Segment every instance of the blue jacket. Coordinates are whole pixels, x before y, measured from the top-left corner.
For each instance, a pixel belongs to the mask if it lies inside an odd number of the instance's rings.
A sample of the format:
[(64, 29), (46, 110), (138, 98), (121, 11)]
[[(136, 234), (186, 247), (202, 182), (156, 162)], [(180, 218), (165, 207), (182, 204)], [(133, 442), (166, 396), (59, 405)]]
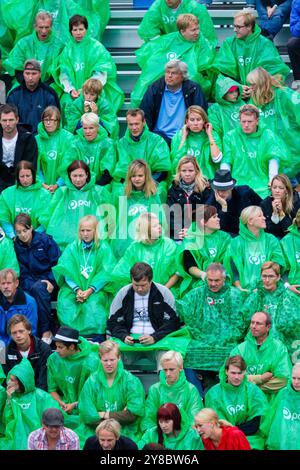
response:
[(291, 35), (294, 37), (300, 37), (300, 0), (293, 0), (290, 18), (290, 27)]
[(32, 281), (36, 281), (44, 279), (49, 281), (53, 284), (55, 284), (55, 280), (52, 271), (52, 267), (56, 265), (61, 253), (58, 246), (51, 236), (44, 233), (33, 231), (33, 237), (30, 245), (26, 245), (16, 237), (14, 242), (14, 246), (20, 269), (20, 279), (22, 287), (26, 290), (26, 279), (32, 284)]
[(32, 325), (32, 334), (35, 335), (37, 334), (37, 324), (38, 320), (37, 309), (37, 305), (35, 299), (34, 299), (20, 288), (18, 287), (12, 304), (8, 303), (6, 299), (2, 293), (0, 293), (0, 340), (4, 341), (6, 345), (9, 342), (10, 338), (7, 332), (7, 324), (9, 320), (13, 315), (17, 314), (21, 314), (27, 317)]
[(42, 114), (46, 107), (51, 106), (55, 106), (60, 109), (59, 99), (55, 91), (50, 87), (44, 83), (40, 82), (37, 88), (33, 91), (28, 90), (24, 81), (22, 84), (11, 91), (8, 96), (7, 101), (8, 104), (14, 104), (18, 108), (20, 123), (29, 124), (32, 126), (32, 133), (37, 134), (37, 127), (41, 119)]

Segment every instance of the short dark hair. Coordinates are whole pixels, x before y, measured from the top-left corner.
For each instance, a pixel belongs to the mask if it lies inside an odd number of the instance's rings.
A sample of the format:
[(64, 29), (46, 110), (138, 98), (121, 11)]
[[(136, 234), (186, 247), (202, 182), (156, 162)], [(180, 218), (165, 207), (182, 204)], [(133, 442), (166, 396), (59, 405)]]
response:
[(26, 169), (26, 170), (30, 170), (32, 174), (32, 184), (35, 184), (36, 182), (36, 170), (32, 162), (27, 161), (25, 160), (21, 160), (17, 165), (16, 167), (15, 174), (17, 186), (20, 186), (21, 184), (19, 179), (19, 175), (20, 171)]
[(134, 264), (130, 270), (130, 276), (133, 280), (138, 282), (145, 278), (150, 282), (153, 278), (153, 272), (152, 267), (148, 264), (143, 262), (139, 262)]
[(128, 115), (129, 116), (135, 117), (139, 115), (141, 116), (143, 121), (145, 121), (145, 114), (143, 110), (139, 108), (131, 108), (133, 109), (128, 109), (128, 111), (126, 113), (126, 119)]
[(87, 176), (87, 182), (89, 182), (91, 178), (90, 168), (89, 167), (84, 161), (80, 160), (74, 160), (67, 168), (67, 173), (69, 177), (70, 180), (71, 178), (70, 176), (72, 172), (78, 169), (82, 169), (86, 172)]
[(0, 119), (3, 113), (4, 114), (8, 114), (12, 112), (15, 116), (17, 118), (19, 117), (18, 110), (18, 109), (15, 105), (11, 104), (4, 104), (0, 106)]
[(69, 32), (71, 33), (74, 26), (78, 26), (82, 24), (84, 25), (85, 29), (88, 29), (88, 21), (86, 17), (78, 14), (74, 14), (69, 20)]
[(230, 366), (231, 365), (232, 365), (239, 368), (241, 371), (245, 371), (247, 367), (246, 363), (242, 356), (238, 355), (233, 355), (235, 356), (229, 357), (226, 361), (225, 366), (225, 370), (228, 371)]
[(30, 217), (28, 214), (20, 212), (15, 218), (14, 221), (14, 226), (17, 224), (24, 226), (25, 228), (30, 229), (32, 226), (32, 222)]
[(12, 327), (19, 323), (23, 323), (26, 330), (31, 331), (32, 331), (32, 325), (31, 323), (26, 316), (19, 314), (14, 314), (9, 320), (7, 324), (7, 330), (10, 334)]

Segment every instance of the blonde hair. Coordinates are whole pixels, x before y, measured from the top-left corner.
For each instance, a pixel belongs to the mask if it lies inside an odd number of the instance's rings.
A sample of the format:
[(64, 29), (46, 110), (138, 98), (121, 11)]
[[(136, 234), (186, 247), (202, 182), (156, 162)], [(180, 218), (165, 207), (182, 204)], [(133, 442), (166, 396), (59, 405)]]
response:
[(205, 124), (209, 122), (208, 116), (204, 109), (201, 107), (197, 105), (191, 105), (187, 110), (185, 116), (185, 123), (186, 123), (191, 113), (193, 113), (197, 114), (201, 117)]
[(255, 119), (259, 119), (260, 115), (259, 110), (256, 106), (250, 104), (246, 104), (242, 106), (241, 107), (239, 110), (239, 117), (240, 119), (242, 114), (253, 115), (257, 118)]
[(183, 368), (183, 359), (181, 353), (176, 351), (171, 350), (169, 351), (168, 351), (162, 355), (160, 361), (160, 365), (163, 366), (163, 363), (167, 361), (174, 361), (179, 368)]
[(245, 9), (245, 10), (239, 11), (234, 15), (234, 19), (239, 18), (241, 18), (240, 17), (244, 19), (244, 22), (246, 27), (251, 26), (252, 28), (252, 32), (254, 31), (255, 23), (255, 17), (250, 9)]
[(145, 182), (143, 191), (146, 197), (150, 197), (152, 195), (156, 194), (157, 190), (155, 182), (152, 177), (150, 168), (149, 167), (145, 160), (141, 159), (137, 159), (132, 161), (128, 169), (125, 182), (125, 188), (124, 192), (127, 197), (130, 197), (132, 192), (134, 189), (132, 184), (131, 179), (136, 173), (138, 171), (142, 169), (144, 170), (145, 178)]
[(249, 206), (242, 210), (240, 217), (241, 222), (245, 225), (247, 225), (250, 219), (257, 216), (261, 213), (262, 213), (262, 209), (258, 206), (257, 206), (251, 205), (253, 206)]
[(293, 189), (289, 178), (284, 174), (278, 174), (273, 177), (271, 181), (271, 190), (272, 188), (273, 182), (276, 180), (280, 181), (285, 187), (287, 193), (286, 197), (282, 201), (283, 210), (289, 215), (293, 209)]
[(119, 345), (116, 343), (110, 340), (106, 340), (99, 345), (99, 354), (100, 358), (105, 354), (110, 352), (114, 352), (116, 353), (117, 357), (120, 357), (120, 352)]
[(254, 86), (252, 94), (252, 98), (255, 104), (260, 107), (267, 104), (273, 100), (275, 95), (274, 88), (282, 88), (282, 79), (280, 75), (274, 77), (269, 74), (264, 68), (258, 67), (250, 72), (247, 76), (246, 80), (249, 84)]
[(92, 112), (88, 112), (88, 113), (83, 114), (81, 118), (81, 124), (84, 125), (84, 124), (97, 126), (98, 127), (100, 126), (100, 122), (99, 117), (98, 115)]
[(268, 262), (263, 263), (261, 267), (261, 274), (264, 271), (268, 269), (272, 269), (276, 274), (278, 277), (280, 274), (280, 267), (277, 263), (270, 261), (266, 261)]
[(199, 424), (195, 422), (197, 421), (201, 421), (203, 423), (211, 423), (217, 426), (218, 427), (223, 426), (227, 426), (232, 427), (233, 425), (229, 422), (223, 419), (219, 419), (219, 418), (216, 412), (211, 408), (204, 408), (194, 416), (195, 424)]
[(199, 24), (199, 20), (198, 19), (195, 15), (188, 13), (184, 14), (180, 14), (177, 19), (176, 24), (178, 30), (180, 31), (184, 31), (192, 24)]
[(121, 426), (118, 421), (112, 418), (111, 418), (101, 421), (100, 423), (96, 428), (95, 432), (98, 439), (99, 439), (99, 434), (101, 430), (105, 430), (109, 432), (112, 432), (116, 438), (118, 440), (121, 434)]
[(86, 80), (83, 85), (82, 88), (83, 92), (88, 93), (93, 93), (97, 95), (97, 99), (102, 92), (103, 86), (100, 80), (91, 78), (87, 80)]
[(82, 217), (79, 222), (78, 229), (78, 237), (80, 241), (82, 240), (80, 237), (80, 230), (82, 226), (82, 224), (87, 223), (89, 223), (92, 227), (94, 231), (94, 233), (93, 240), (96, 247), (98, 246), (99, 242), (99, 237), (98, 228), (99, 224), (98, 220), (95, 216), (91, 215), (87, 215), (87, 216)]
[(201, 170), (195, 157), (186, 155), (180, 159), (177, 165), (176, 172), (174, 179), (176, 185), (179, 185), (181, 179), (180, 174), (182, 166), (188, 163), (192, 163), (194, 167), (196, 173), (195, 180), (195, 191), (202, 193), (207, 187), (208, 186), (208, 182), (207, 180), (204, 176)]
[(300, 227), (300, 209), (299, 209), (296, 214), (295, 218), (293, 220), (293, 225), (297, 227)]
[(158, 218), (154, 213), (148, 212), (150, 213), (144, 213), (139, 216), (136, 223), (136, 240), (145, 244), (149, 244), (149, 245), (153, 243), (153, 241), (151, 237), (151, 231), (152, 233), (151, 226), (153, 221), (156, 220), (160, 223)]

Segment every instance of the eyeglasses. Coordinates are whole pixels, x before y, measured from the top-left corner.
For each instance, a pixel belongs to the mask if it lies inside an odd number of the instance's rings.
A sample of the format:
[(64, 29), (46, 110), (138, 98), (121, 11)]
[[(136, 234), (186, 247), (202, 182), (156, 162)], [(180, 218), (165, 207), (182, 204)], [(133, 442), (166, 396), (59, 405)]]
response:
[(46, 122), (51, 122), (51, 123), (59, 121), (57, 120), (59, 119), (48, 118), (44, 118), (43, 121)]
[(242, 26), (234, 24), (233, 24), (233, 28), (237, 30), (239, 30), (245, 27), (248, 27), (245, 25), (240, 25)]
[(274, 279), (278, 277), (275, 275), (268, 275), (262, 274), (261, 277), (263, 279)]

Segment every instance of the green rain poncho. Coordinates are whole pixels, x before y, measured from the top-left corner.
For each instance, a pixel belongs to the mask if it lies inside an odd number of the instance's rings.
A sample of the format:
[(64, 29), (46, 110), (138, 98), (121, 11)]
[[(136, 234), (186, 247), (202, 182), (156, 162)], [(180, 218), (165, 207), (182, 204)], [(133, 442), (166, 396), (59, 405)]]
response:
[(150, 131), (149, 130), (146, 124), (140, 137), (139, 141), (134, 141), (131, 137), (128, 127), (125, 134), (117, 143), (117, 155), (118, 161), (113, 176), (116, 181), (120, 181), (120, 179), (125, 179), (130, 163), (136, 159), (142, 158), (146, 161), (150, 168), (152, 173), (169, 171), (171, 167), (170, 158), (170, 154), (168, 146), (164, 139), (160, 136)]
[(282, 341), (287, 348), (293, 360), (293, 354), (297, 355), (297, 351), (300, 335), (300, 300), (298, 296), (288, 289), (285, 288), (282, 282), (278, 282), (276, 291), (269, 292), (263, 288), (262, 284), (259, 283), (256, 291), (251, 293), (244, 303), (243, 310), (243, 315), (248, 325), (252, 316), (255, 312), (264, 311), (270, 314), (272, 321), (271, 333), (273, 337)]
[(215, 293), (210, 290), (206, 282), (201, 286), (192, 290), (181, 300), (176, 302), (177, 309), (178, 313), (184, 320), (192, 339), (189, 345), (184, 365), (186, 367), (198, 370), (204, 369), (217, 371), (224, 361), (234, 346), (244, 338), (245, 324), (241, 312), (244, 298), (241, 292), (236, 288), (225, 284), (219, 292)]
[(175, 262), (177, 250), (177, 246), (174, 241), (166, 237), (162, 237), (152, 243), (148, 244), (137, 241), (132, 242), (126, 250), (124, 255), (117, 264), (112, 274), (112, 277), (117, 286), (117, 289), (129, 283), (130, 283), (130, 268), (137, 262), (143, 262), (149, 264), (153, 270), (153, 281), (165, 285), (172, 275), (176, 274), (176, 266)]
[(273, 159), (278, 161), (282, 166), (287, 160), (287, 151), (283, 142), (276, 139), (276, 135), (269, 129), (262, 125), (259, 125), (257, 131), (251, 134), (245, 134), (240, 126), (224, 135), (223, 148), (224, 149), (222, 163), (230, 164), (232, 177), (236, 179), (238, 185), (246, 185), (250, 183), (253, 190), (262, 198), (267, 197), (270, 192), (268, 187), (269, 179), (269, 161)]
[[(198, 133), (196, 133), (189, 131), (188, 135), (182, 147), (179, 149), (182, 136), (182, 129), (179, 129), (171, 140), (171, 154), (172, 170), (175, 175), (176, 171), (177, 165), (181, 158), (187, 155), (195, 157), (204, 176), (210, 179), (214, 177), (216, 171), (220, 165), (213, 162), (211, 155), (209, 140), (205, 130)], [(218, 135), (213, 131), (214, 139), (221, 152), (222, 150), (222, 144)]]
[(271, 450), (300, 450), (300, 392), (295, 390), (290, 382), (285, 388), (280, 391), (272, 404), (264, 422), (262, 426), (262, 431), (266, 438), (266, 449)]
[(107, 137), (107, 132), (100, 126), (97, 137), (93, 140), (89, 141), (84, 137), (84, 133), (82, 128), (77, 131), (77, 134), (72, 143), (70, 149), (66, 152), (65, 159), (65, 169), (75, 160), (82, 160), (87, 164), (96, 177), (97, 183), (106, 169), (112, 175), (115, 166), (116, 158), (115, 148), (113, 140)]
[[(163, 444), (166, 449), (175, 450), (204, 450), (204, 448), (201, 437), (198, 434), (191, 426), (190, 421), (184, 414), (183, 410), (181, 410), (181, 414), (182, 418), (181, 423), (181, 430), (177, 436), (163, 434)], [(140, 451), (145, 444), (152, 443), (158, 443), (158, 438), (157, 425), (147, 430), (143, 435), (140, 441), (137, 444)]]
[[(298, 92), (294, 91), (287, 87), (279, 88), (273, 87), (274, 99), (269, 103), (260, 107), (260, 122), (262, 123), (276, 135), (276, 139), (280, 138), (285, 142), (288, 152), (287, 168), (285, 168), (284, 173), (286, 173), (290, 176), (295, 176), (300, 170), (299, 147), (300, 149), (300, 102)], [(253, 100), (249, 102), (257, 106)]]
[[(58, 58), (58, 65), (56, 69), (53, 73), (56, 83), (67, 93), (68, 93), (61, 81), (62, 80), (67, 82), (71, 89), (79, 90), (87, 79), (92, 78), (100, 78), (103, 73), (107, 74), (107, 80), (104, 87), (106, 97), (112, 108), (115, 112), (119, 110), (124, 100), (124, 94), (116, 82), (116, 67), (110, 54), (104, 46), (96, 40), (91, 38), (87, 33), (84, 37), (81, 42), (76, 42), (72, 36), (69, 41)], [(63, 96), (65, 103), (72, 101), (70, 95)]]
[(284, 270), (285, 264), (284, 257), (279, 242), (276, 237), (271, 234), (265, 232), (261, 228), (258, 238), (248, 230), (247, 226), (240, 222), (239, 229), (239, 236), (232, 239), (230, 245), (227, 250), (224, 262), (228, 273), (231, 273), (231, 262), (233, 262), (238, 272), (240, 284), (241, 284), (242, 288), (251, 290), (255, 288), (260, 278), (261, 268), (262, 264), (269, 260), (279, 264)]
[(38, 9), (49, 12), (53, 18), (52, 29), (56, 35), (58, 37), (62, 40), (64, 44), (68, 41), (70, 37), (69, 30), (69, 19), (75, 14), (85, 15), (85, 11), (76, 4), (76, 0), (38, 0)]
[(24, 358), (20, 363), (12, 368), (8, 373), (7, 380), (13, 375), (17, 377), (25, 387), (25, 392), (20, 393), (14, 392), (11, 398), (7, 398), (2, 419), (5, 427), (5, 434), (4, 438), (0, 438), (0, 450), (27, 450), (27, 441), (29, 433), (41, 427), (41, 420), (43, 412), (49, 408), (59, 408), (58, 403), (45, 391), (35, 387), (34, 376), (34, 372), (28, 359)]
[(205, 73), (209, 69), (214, 57), (215, 52), (213, 48), (200, 32), (199, 39), (195, 42), (188, 42), (179, 32), (175, 32), (156, 38), (149, 42), (144, 44), (135, 52), (137, 57), (137, 62), (142, 70), (141, 75), (136, 84), (131, 94), (131, 107), (138, 107), (149, 85), (164, 75), (164, 68), (167, 62), (174, 59), (178, 59), (185, 62), (188, 66), (189, 76), (190, 79), (197, 82), (201, 87), (204, 93), (208, 96), (211, 84)]
[(225, 232), (218, 230), (210, 234), (203, 233), (194, 222), (189, 230), (186, 238), (185, 238), (178, 251), (177, 262), (177, 267), (180, 274), (183, 278), (180, 288), (180, 293), (181, 295), (185, 293), (187, 289), (196, 287), (203, 283), (202, 279), (194, 277), (184, 270), (184, 250), (190, 251), (195, 261), (195, 266), (199, 268), (200, 270), (205, 271), (209, 264), (218, 262), (222, 264), (231, 239), (230, 235)]
[(19, 265), (16, 256), (13, 243), (7, 236), (5, 236), (4, 232), (0, 227), (0, 271), (6, 268), (10, 268), (13, 269), (19, 274)]
[(117, 372), (114, 381), (109, 388), (102, 364), (99, 365), (98, 371), (92, 374), (86, 381), (79, 398), (79, 407), (80, 419), (85, 426), (81, 426), (84, 430), (86, 437), (93, 435), (96, 427), (100, 420), (99, 412), (103, 411), (114, 412), (123, 411), (125, 408), (138, 417), (133, 424), (122, 425), (122, 434), (135, 440), (139, 435), (139, 423), (144, 414), (144, 409), (145, 393), (142, 384), (139, 379), (128, 371), (124, 370), (123, 363), (119, 361), (117, 367)]
[(1, 363), (0, 365), (0, 417), (1, 415), (0, 424), (0, 438), (5, 434), (5, 430), (2, 417), (3, 417), (3, 412), (5, 405), (7, 396), (6, 391), (6, 389), (1, 385), (5, 378), (5, 375)]
[(100, 41), (110, 18), (110, 7), (109, 0), (74, 0), (75, 3), (84, 11), (84, 15), (88, 18), (89, 30), (92, 37)]
[(54, 185), (63, 174), (64, 162), (65, 156), (71, 145), (74, 139), (74, 136), (66, 130), (61, 127), (53, 133), (48, 134), (42, 122), (38, 124), (38, 134), (36, 135), (36, 139), (38, 147), (38, 172), (40, 173), (41, 177), (47, 185)]
[[(215, 97), (216, 103), (212, 104), (208, 109), (208, 115), (209, 121), (212, 125), (215, 132), (222, 141), (226, 133), (240, 126), (239, 117), (239, 110), (241, 106), (245, 104), (241, 97), (243, 91), (241, 85), (237, 82), (228, 77), (225, 77), (220, 74), (215, 84)], [(224, 99), (224, 96), (232, 86), (238, 86), (239, 90), (239, 96), (235, 102), (231, 102)]]
[(168, 6), (165, 0), (156, 0), (148, 10), (139, 26), (138, 31), (139, 36), (145, 41), (147, 41), (161, 34), (166, 34), (177, 31), (176, 21), (180, 14), (191, 13), (198, 18), (200, 30), (204, 36), (213, 46), (217, 46), (217, 39), (212, 20), (205, 6), (194, 0), (182, 0), (176, 10)]
[(191, 426), (193, 423), (194, 417), (203, 407), (202, 400), (198, 391), (191, 383), (187, 381), (184, 371), (181, 371), (178, 381), (174, 384), (170, 385), (166, 382), (165, 372), (161, 371), (160, 372), (159, 382), (152, 385), (149, 389), (145, 407), (145, 416), (142, 422), (142, 430), (144, 431), (156, 425), (156, 418), (157, 412), (160, 406), (166, 403), (172, 403), (176, 404), (180, 411), (184, 411)]
[[(274, 338), (270, 334), (264, 341), (259, 348), (255, 339), (249, 331), (244, 342), (235, 347), (231, 352), (229, 356), (241, 355), (245, 361), (247, 365), (246, 373), (249, 375), (260, 375), (266, 372), (271, 372), (275, 378), (288, 379), (291, 373), (291, 364), (286, 346), (280, 341)], [(268, 394), (274, 394), (274, 390), (263, 389), (264, 392)]]
[[(119, 125), (118, 120), (116, 115), (113, 111), (109, 103), (105, 97), (105, 93), (102, 92), (96, 103), (98, 110), (97, 114), (98, 114), (100, 121), (103, 125), (112, 139), (117, 139), (119, 134)], [(66, 115), (65, 117), (66, 123), (65, 128), (72, 133), (76, 133), (75, 132), (76, 127), (82, 116), (85, 112), (84, 109), (84, 97), (82, 93), (80, 96), (71, 103), (67, 103), (65, 111)]]
[[(106, 322), (109, 310), (109, 299), (108, 294), (103, 290), (109, 280), (115, 263), (109, 244), (106, 240), (101, 240), (98, 247), (93, 246), (90, 250), (84, 250), (82, 244), (76, 241), (68, 245), (53, 270), (57, 283), (60, 288), (58, 296), (57, 308), (57, 312), (60, 323), (78, 329), (81, 334), (87, 335), (95, 333), (105, 333), (106, 329)], [(97, 290), (90, 295), (86, 301), (82, 303), (76, 302), (76, 295), (66, 281), (66, 279), (74, 282), (79, 289), (86, 290), (92, 286)], [(88, 278), (82, 274), (83, 270), (88, 274)]]
[[(47, 361), (47, 373), (48, 393), (57, 392), (65, 403), (70, 404), (78, 401), (80, 393), (83, 387), (85, 382), (90, 375), (97, 370), (99, 366), (98, 345), (92, 346), (85, 338), (80, 337), (81, 342), (78, 345), (79, 352), (64, 358), (61, 358), (56, 351), (50, 355)], [(65, 422), (65, 426), (72, 426), (72, 428), (79, 424), (78, 407), (72, 410), (69, 422), (67, 421), (69, 414)]]
[(236, 80), (243, 85), (247, 85), (246, 78), (249, 72), (260, 66), (267, 70), (272, 75), (281, 74), (285, 80), (291, 69), (283, 62), (274, 44), (268, 39), (261, 35), (261, 30), (259, 26), (255, 25), (254, 33), (245, 38), (237, 39), (235, 35), (225, 39), (222, 43), (212, 67), (219, 72)]
[[(264, 394), (257, 385), (247, 381), (246, 373), (242, 382), (239, 386), (228, 384), (224, 366), (220, 369), (220, 383), (214, 386), (208, 390), (205, 396), (205, 406), (213, 409), (218, 415), (220, 419), (224, 419), (237, 426), (258, 416), (264, 417), (268, 408), (268, 403)], [(253, 435), (246, 436), (252, 449), (264, 450), (264, 440), (260, 431)]]
[(29, 215), (31, 219), (33, 228), (36, 229), (41, 223), (40, 217), (42, 211), (49, 206), (51, 199), (51, 194), (42, 187), (42, 183), (39, 181), (27, 187), (14, 185), (7, 188), (1, 193), (0, 200), (0, 221), (13, 225), (15, 217), (21, 212)]
[(115, 230), (115, 237), (112, 237), (111, 246), (117, 259), (121, 258), (130, 244), (134, 241), (136, 222), (138, 218), (142, 213), (149, 212), (156, 214), (163, 224), (165, 224), (165, 218), (159, 195), (157, 194), (147, 197), (143, 191), (132, 191), (130, 197), (123, 196), (118, 198), (116, 202), (117, 210), (117, 219)]
[[(29, 0), (25, 2), (22, 0), (1, 0), (0, 5), (0, 16), (3, 22), (3, 26), (8, 28), (15, 43), (21, 38), (27, 35), (32, 31), (32, 27), (34, 18), (36, 11), (36, 0)], [(12, 48), (14, 44), (12, 42), (11, 47)]]
[(41, 79), (43, 82), (49, 79), (52, 74), (52, 67), (57, 57), (63, 49), (64, 45), (62, 41), (52, 33), (49, 36), (45, 41), (39, 41), (36, 31), (33, 32), (33, 33), (19, 40), (8, 56), (3, 65), (6, 70), (10, 75), (14, 76), (16, 71), (23, 71), (25, 60), (34, 58), (39, 61), (41, 65)]
[(73, 185), (69, 179), (66, 179), (66, 185), (56, 190), (51, 200), (49, 207), (46, 207), (41, 219), (42, 225), (46, 228), (46, 232), (51, 235), (62, 250), (70, 243), (74, 241), (77, 237), (78, 224), (80, 219), (86, 215), (95, 215), (101, 221), (103, 215), (99, 206), (103, 204), (109, 203), (110, 196), (105, 187), (95, 186), (95, 175), (92, 175), (91, 179), (84, 187), (79, 190)]
[(288, 229), (289, 233), (282, 238), (281, 243), (282, 250), (285, 258), (286, 265), (286, 269), (288, 273), (288, 282), (293, 285), (296, 284), (300, 284), (300, 233), (298, 227), (292, 224)]

